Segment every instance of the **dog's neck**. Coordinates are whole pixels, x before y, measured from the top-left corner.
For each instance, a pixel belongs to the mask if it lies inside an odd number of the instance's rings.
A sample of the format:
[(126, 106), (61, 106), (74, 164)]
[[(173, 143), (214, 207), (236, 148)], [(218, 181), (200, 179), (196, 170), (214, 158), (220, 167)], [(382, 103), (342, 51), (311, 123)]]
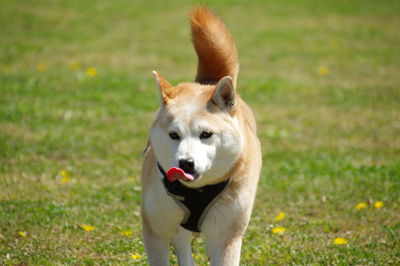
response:
[(163, 177), (162, 181), (168, 195), (173, 198), (178, 205), (182, 208), (185, 213), (185, 216), (181, 224), (182, 227), (193, 232), (200, 232), (201, 225), (204, 220), (209, 209), (218, 198), (225, 190), (231, 182), (231, 178), (228, 179), (216, 184), (208, 185), (198, 188), (191, 188), (186, 186), (177, 180), (172, 182), (168, 179), (165, 171), (157, 161), (157, 166)]

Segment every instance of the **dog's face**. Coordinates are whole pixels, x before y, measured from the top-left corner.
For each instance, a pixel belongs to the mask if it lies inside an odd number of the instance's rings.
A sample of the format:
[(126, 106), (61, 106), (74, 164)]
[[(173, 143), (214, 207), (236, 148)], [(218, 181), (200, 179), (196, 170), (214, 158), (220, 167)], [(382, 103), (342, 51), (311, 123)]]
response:
[(168, 98), (162, 97), (162, 104), (151, 130), (150, 141), (158, 161), (165, 170), (174, 167), (180, 168), (194, 177), (194, 181), (185, 181), (186, 186), (198, 187), (213, 183), (226, 175), (235, 163), (242, 149), (242, 140), (237, 122), (233, 111), (235, 93), (232, 86), (231, 96), (223, 88), (218, 92), (219, 85), (213, 86), (207, 86), (191, 83), (185, 83), (171, 88), (170, 94), (163, 92)]

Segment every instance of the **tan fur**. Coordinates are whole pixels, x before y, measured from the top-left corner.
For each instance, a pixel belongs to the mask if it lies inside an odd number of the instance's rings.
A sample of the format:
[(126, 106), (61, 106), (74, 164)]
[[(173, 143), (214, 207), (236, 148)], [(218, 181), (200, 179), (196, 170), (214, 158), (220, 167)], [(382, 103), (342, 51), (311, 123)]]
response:
[(239, 66), (237, 53), (235, 44), (231, 35), (223, 22), (213, 13), (209, 9), (202, 7), (196, 7), (190, 15), (192, 39), (198, 58), (198, 68), (195, 81), (204, 84), (215, 84), (222, 78), (226, 76), (231, 76), (235, 85)]
[[(236, 49), (231, 36), (222, 21), (206, 8), (198, 6), (190, 15), (193, 42), (199, 58), (199, 63), (196, 82), (182, 83), (174, 86), (156, 72), (154, 72), (160, 91), (161, 100), (161, 106), (151, 128), (151, 132), (157, 129), (166, 133), (170, 124), (176, 116), (182, 116), (189, 124), (199, 120), (207, 121), (210, 126), (214, 128), (216, 134), (220, 133), (221, 124), (225, 123), (238, 128), (238, 133), (243, 141), (243, 147), (235, 162), (227, 172), (213, 179), (212, 183), (198, 183), (195, 187), (216, 183), (231, 178), (231, 183), (209, 211), (201, 229), (206, 236), (207, 250), (212, 265), (238, 265), (240, 256), (240, 249), (242, 237), (247, 227), (250, 217), (261, 167), (261, 151), (259, 141), (256, 134), (256, 122), (250, 109), (236, 92), (236, 80), (238, 69), (238, 62)], [(189, 235), (181, 230), (179, 225), (183, 218), (184, 212), (166, 193), (161, 181), (161, 176), (156, 165), (157, 159), (150, 139), (143, 160), (141, 177), (142, 191), (142, 204), (141, 213), (143, 221), (143, 236), (150, 265), (168, 265), (168, 243), (173, 239), (181, 265), (192, 265), (190, 249), (181, 248), (186, 244), (190, 245)], [(212, 99), (216, 92), (217, 82), (226, 76), (231, 76), (234, 84), (235, 103), (233, 112), (226, 112), (218, 105)], [(188, 105), (195, 114), (184, 114)]]

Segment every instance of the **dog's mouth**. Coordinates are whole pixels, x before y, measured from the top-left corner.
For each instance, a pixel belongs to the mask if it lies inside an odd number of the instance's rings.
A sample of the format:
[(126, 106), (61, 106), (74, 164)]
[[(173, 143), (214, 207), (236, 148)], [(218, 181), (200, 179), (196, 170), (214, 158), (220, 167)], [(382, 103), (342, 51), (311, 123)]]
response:
[(168, 170), (167, 174), (166, 174), (169, 181), (173, 182), (176, 180), (190, 181), (194, 181), (197, 177), (197, 174), (193, 173), (187, 173), (182, 169), (177, 167), (173, 167)]

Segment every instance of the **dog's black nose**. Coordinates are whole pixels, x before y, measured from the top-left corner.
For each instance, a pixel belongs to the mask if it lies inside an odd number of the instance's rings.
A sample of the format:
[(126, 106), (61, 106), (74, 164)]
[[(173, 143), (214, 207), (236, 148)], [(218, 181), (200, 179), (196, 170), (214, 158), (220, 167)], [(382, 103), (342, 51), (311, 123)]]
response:
[(184, 172), (189, 173), (194, 173), (194, 161), (192, 159), (188, 159), (186, 160), (179, 160), (179, 168), (181, 168)]

